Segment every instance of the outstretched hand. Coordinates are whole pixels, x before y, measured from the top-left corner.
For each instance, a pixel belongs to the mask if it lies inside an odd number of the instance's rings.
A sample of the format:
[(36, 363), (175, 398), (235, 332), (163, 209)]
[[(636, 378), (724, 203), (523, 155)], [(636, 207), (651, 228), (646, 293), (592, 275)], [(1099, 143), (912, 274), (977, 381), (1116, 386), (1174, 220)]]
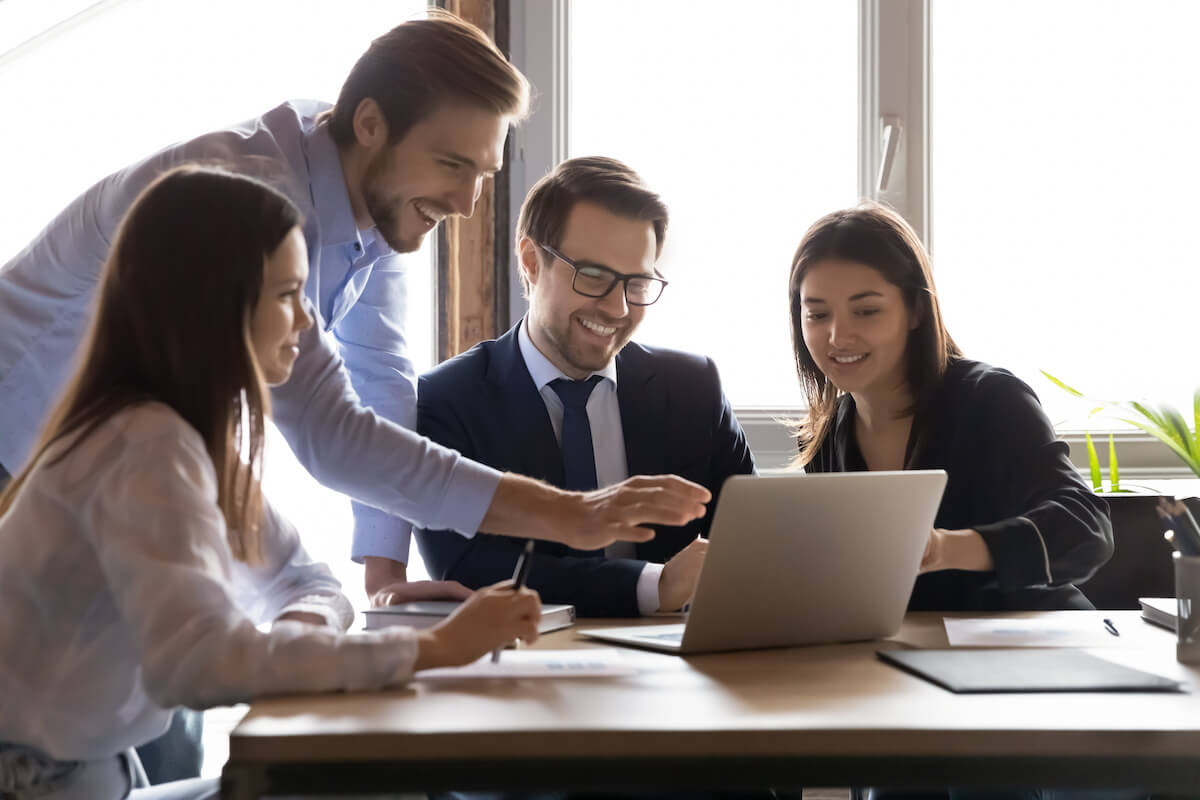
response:
[(561, 535), (560, 541), (580, 550), (600, 549), (616, 541), (644, 542), (654, 538), (653, 525), (679, 526), (704, 515), (711, 493), (704, 487), (673, 475), (661, 476), (636, 476), (611, 486), (578, 495), (570, 495), (561, 508), (557, 528)]

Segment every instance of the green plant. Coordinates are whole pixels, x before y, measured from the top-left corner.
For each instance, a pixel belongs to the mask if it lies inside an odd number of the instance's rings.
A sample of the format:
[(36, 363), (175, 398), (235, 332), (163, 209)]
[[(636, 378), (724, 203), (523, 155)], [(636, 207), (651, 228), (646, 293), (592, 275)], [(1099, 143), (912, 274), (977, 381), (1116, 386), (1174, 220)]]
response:
[[(1089, 417), (1104, 411), (1114, 419), (1136, 427), (1164, 444), (1174, 452), (1196, 476), (1200, 478), (1200, 387), (1194, 392), (1194, 424), (1190, 430), (1182, 413), (1169, 404), (1154, 405), (1136, 401), (1119, 401), (1095, 400), (1043, 370), (1043, 375), (1060, 388), (1077, 397), (1101, 404), (1089, 411)], [(1093, 488), (1098, 491), (1101, 486), (1101, 475), (1098, 457), (1089, 432), (1086, 437)], [(1119, 476), (1113, 435), (1109, 434), (1110, 483), (1113, 491), (1119, 491)]]

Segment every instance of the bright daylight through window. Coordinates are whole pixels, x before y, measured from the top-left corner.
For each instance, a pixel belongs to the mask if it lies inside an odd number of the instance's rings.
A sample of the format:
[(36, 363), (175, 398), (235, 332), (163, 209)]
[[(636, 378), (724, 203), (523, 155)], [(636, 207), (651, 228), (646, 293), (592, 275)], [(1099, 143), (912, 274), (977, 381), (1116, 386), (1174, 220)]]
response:
[[(37, 17), (53, 26), (35, 39), (6, 42), (12, 49), (0, 54), (0, 103), (11, 112), (17, 108), (26, 124), (5, 124), (0, 131), (0, 172), (5, 186), (21, 190), (0, 192), (0, 264), (14, 255), (63, 207), (96, 180), (171, 143), (248, 119), (294, 97), (334, 101), (343, 79), (372, 38), (425, 9), (423, 0), (355, 0), (355, 14), (331, 0), (221, 0), (157, 2), (146, 0), (101, 3), (57, 2), (67, 16), (56, 25), (43, 11), (54, 3), (7, 0), (0, 4), (1, 19), (14, 26)], [(348, 501), (316, 483), (291, 456), (283, 439), (271, 430), (265, 482), (268, 493), (299, 526), (314, 557), (330, 564), (357, 606), (366, 605), (360, 568), (349, 561), (352, 521)], [(432, 363), (431, 256), (429, 246), (410, 256), (410, 313), (407, 333), (418, 371)], [(214, 52), (238, 54), (236, 58), (214, 57)]]

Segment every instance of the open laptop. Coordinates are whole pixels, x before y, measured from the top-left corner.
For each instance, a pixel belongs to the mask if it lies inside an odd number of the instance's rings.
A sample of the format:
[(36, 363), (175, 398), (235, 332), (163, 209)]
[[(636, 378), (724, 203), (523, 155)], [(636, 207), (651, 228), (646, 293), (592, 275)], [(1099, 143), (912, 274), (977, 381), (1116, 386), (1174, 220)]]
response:
[(711, 540), (686, 622), (681, 624), (581, 630), (584, 635), (607, 642), (683, 654), (876, 639), (893, 635), (900, 627), (948, 476), (943, 470), (730, 476), (723, 487), (710, 531)]

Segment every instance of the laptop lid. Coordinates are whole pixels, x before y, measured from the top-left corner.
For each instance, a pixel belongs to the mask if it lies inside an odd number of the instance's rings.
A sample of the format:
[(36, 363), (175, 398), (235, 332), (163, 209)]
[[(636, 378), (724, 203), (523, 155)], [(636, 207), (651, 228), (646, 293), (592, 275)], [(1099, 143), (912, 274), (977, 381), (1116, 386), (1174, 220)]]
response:
[(947, 478), (943, 470), (732, 476), (724, 483), (710, 533), (710, 544), (678, 650), (665, 630), (612, 629), (587, 632), (597, 638), (682, 653), (694, 653), (874, 639), (893, 635), (901, 624)]

